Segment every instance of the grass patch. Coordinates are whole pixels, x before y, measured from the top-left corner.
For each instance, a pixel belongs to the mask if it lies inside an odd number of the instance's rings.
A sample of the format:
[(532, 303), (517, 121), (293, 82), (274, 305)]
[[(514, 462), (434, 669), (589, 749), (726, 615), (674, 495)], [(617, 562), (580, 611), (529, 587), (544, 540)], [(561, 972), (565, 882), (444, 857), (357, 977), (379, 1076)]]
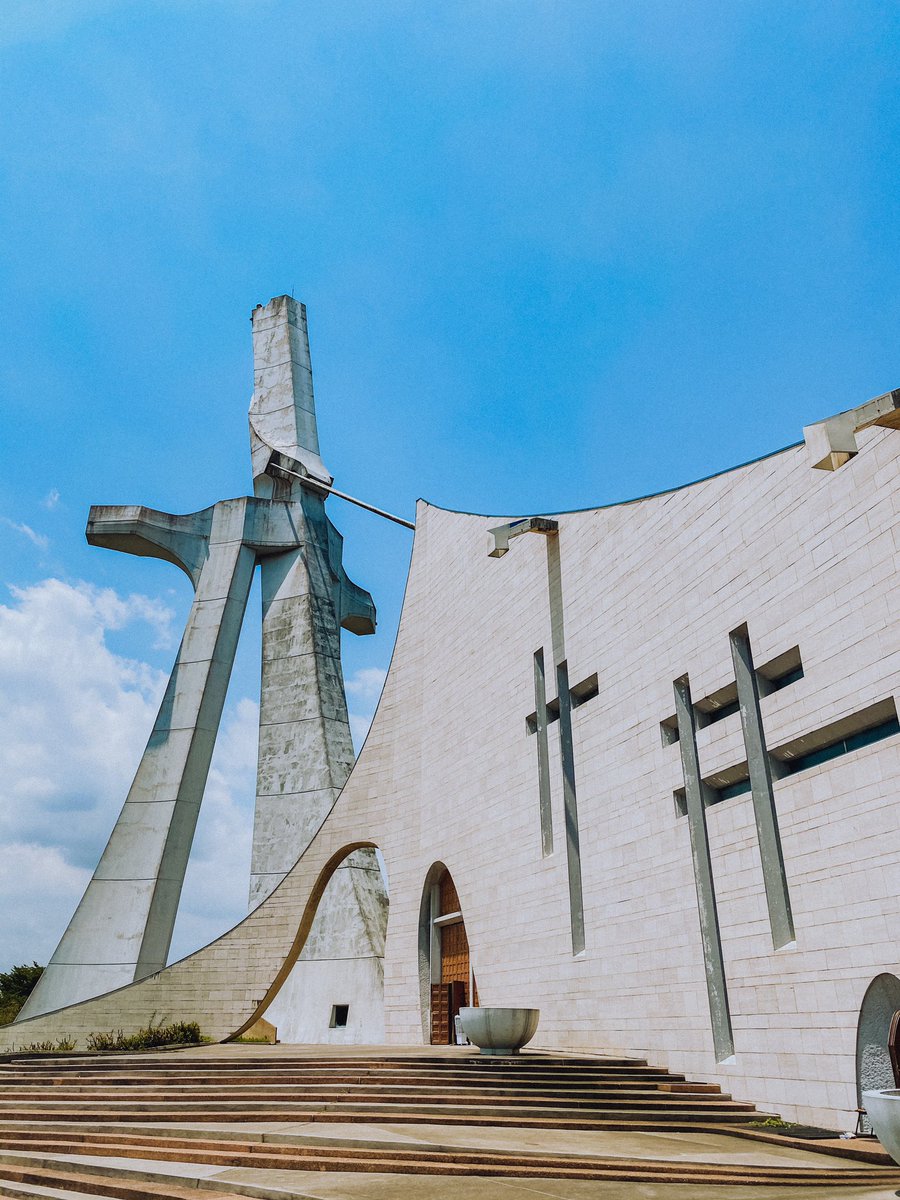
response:
[(65, 1035), (55, 1042), (50, 1040), (34, 1042), (15, 1049), (16, 1054), (32, 1054), (45, 1053), (68, 1052), (75, 1049), (76, 1042)]
[(787, 1121), (777, 1117), (770, 1117), (762, 1121), (748, 1122), (748, 1127), (780, 1133), (793, 1139), (806, 1140), (830, 1140), (839, 1138), (841, 1135), (838, 1131), (830, 1130), (817, 1126)]
[(202, 1044), (204, 1040), (198, 1022), (175, 1022), (168, 1025), (159, 1024), (154, 1026), (152, 1022), (147, 1026), (131, 1034), (125, 1034), (122, 1030), (89, 1034), (86, 1040), (88, 1050), (96, 1052), (123, 1051), (136, 1051), (174, 1045), (185, 1045)]

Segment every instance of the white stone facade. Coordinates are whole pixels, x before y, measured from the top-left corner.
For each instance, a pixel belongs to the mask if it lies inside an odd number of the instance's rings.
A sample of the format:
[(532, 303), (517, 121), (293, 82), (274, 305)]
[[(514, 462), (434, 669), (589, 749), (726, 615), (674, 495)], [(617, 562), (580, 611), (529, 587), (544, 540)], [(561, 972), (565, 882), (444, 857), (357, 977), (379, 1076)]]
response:
[[(751, 795), (736, 795), (705, 810), (735, 1053), (718, 1063), (713, 1043), (687, 818), (678, 815), (672, 794), (684, 784), (678, 743), (664, 744), (659, 725), (674, 713), (673, 682), (687, 675), (694, 704), (735, 683), (728, 635), (745, 626), (757, 668), (798, 646), (803, 676), (759, 700), (770, 752), (878, 705), (895, 706), (900, 685), (900, 627), (891, 605), (900, 583), (900, 433), (876, 427), (859, 433), (859, 453), (834, 473), (812, 470), (803, 445), (688, 487), (636, 502), (557, 516), (558, 534), (520, 536), (504, 558), (488, 558), (489, 529), (503, 520), (450, 512), (420, 502), (409, 581), (394, 657), (370, 735), (343, 791), (296, 866), (258, 909), (213, 945), (148, 979), (103, 997), (0, 1031), (1, 1045), (144, 1023), (148, 1017), (199, 1020), (206, 1032), (225, 1038), (264, 1013), (305, 942), (326, 879), (354, 847), (380, 847), (389, 878), (390, 906), (384, 958), (384, 1037), (389, 1044), (422, 1042), (419, 927), (423, 883), (434, 862), (447, 864), (459, 892), (481, 1004), (540, 1008), (536, 1046), (640, 1055), (792, 1118), (852, 1129), (856, 1104), (856, 1028), (863, 995), (874, 976), (900, 968), (895, 932), (900, 914), (900, 735), (895, 734), (773, 782), (796, 941), (774, 951)], [(534, 654), (544, 648), (548, 699), (556, 696), (553, 664), (564, 658), (572, 686), (597, 672), (599, 694), (571, 711), (586, 949), (573, 956), (558, 720), (548, 730), (554, 852), (542, 855), (537, 748), (525, 719), (535, 709)], [(738, 712), (696, 730), (701, 775), (710, 778), (747, 759)]]

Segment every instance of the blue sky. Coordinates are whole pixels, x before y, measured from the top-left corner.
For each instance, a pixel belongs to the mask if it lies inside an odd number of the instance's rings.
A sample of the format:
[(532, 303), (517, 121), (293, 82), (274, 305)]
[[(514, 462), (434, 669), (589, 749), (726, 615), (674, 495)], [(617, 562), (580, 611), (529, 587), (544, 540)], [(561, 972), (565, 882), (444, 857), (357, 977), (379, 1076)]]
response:
[[(0, 291), (6, 316), (0, 338), (0, 866), (14, 867), (15, 889), (1, 895), (0, 965), (50, 954), (128, 787), (190, 600), (188, 583), (169, 565), (88, 548), (82, 534), (90, 503), (134, 503), (188, 512), (250, 487), (246, 416), (252, 384), (248, 315), (255, 304), (287, 291), (308, 303), (322, 451), (339, 487), (410, 518), (418, 495), (450, 507), (501, 514), (587, 507), (674, 486), (799, 440), (802, 425), (899, 385), (898, 194), (900, 10), (895, 3), (705, 3), (496, 0), (442, 4), (286, 0), (5, 0), (0, 33)], [(186, 951), (240, 916), (243, 888), (222, 885), (248, 869), (257, 619), (249, 619), (175, 944)], [(332, 517), (345, 533), (347, 568), (379, 603), (379, 634), (347, 641), (345, 667), (360, 730), (390, 656), (409, 551), (409, 534), (332, 500)]]

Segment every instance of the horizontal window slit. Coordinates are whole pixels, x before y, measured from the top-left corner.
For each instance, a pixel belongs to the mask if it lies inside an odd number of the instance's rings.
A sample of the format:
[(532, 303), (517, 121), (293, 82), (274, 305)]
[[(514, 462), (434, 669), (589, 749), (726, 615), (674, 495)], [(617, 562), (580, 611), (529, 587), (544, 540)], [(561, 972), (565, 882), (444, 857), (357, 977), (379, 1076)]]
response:
[(781, 775), (791, 775), (819, 765), (900, 733), (900, 722), (895, 714), (884, 721), (853, 732), (810, 750), (806, 753), (783, 759), (777, 751), (773, 756), (777, 773)]
[(715, 790), (715, 798), (710, 801), (710, 803), (717, 803), (751, 791), (751, 783), (749, 777)]
[(716, 709), (705, 714), (705, 724), (710, 725), (726, 718), (739, 711), (739, 703), (737, 699)]
[(570, 689), (572, 707), (576, 708), (597, 696), (599, 693), (599, 684), (597, 672)]
[[(704, 807), (708, 808), (727, 800), (751, 792), (751, 784), (747, 769), (747, 764), (744, 762), (715, 776), (702, 779), (702, 786)], [(686, 793), (684, 787), (673, 790), (676, 817), (687, 815)]]
[(672, 715), (660, 723), (660, 729), (662, 745), (667, 746), (678, 742), (680, 736), (676, 718)]
[(695, 702), (694, 706), (697, 724), (698, 728), (702, 728), (726, 718), (739, 710), (737, 695), (736, 683), (732, 682)]
[(795, 646), (759, 667), (756, 672), (760, 696), (764, 696), (780, 690), (804, 678), (804, 672), (799, 647)]

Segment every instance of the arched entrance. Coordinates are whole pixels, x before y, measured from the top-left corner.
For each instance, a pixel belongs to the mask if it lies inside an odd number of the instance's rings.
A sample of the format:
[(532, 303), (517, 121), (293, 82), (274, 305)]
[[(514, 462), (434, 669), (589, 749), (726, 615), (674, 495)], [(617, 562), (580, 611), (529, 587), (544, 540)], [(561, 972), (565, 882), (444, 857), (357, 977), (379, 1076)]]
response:
[(893, 1074), (887, 1046), (892, 1016), (895, 1011), (900, 1011), (900, 978), (890, 973), (883, 973), (874, 978), (867, 989), (861, 1007), (857, 1033), (857, 1045), (856, 1056), (858, 1104), (862, 1105), (861, 1095), (864, 1090), (890, 1088), (894, 1086)]
[(468, 940), (457, 890), (449, 871), (441, 864), (435, 864), (428, 876), (423, 897), (420, 927), (420, 954), (423, 970), (423, 1010), (425, 1039), (432, 1044), (453, 1044), (456, 1040), (455, 1019), (460, 1009), (468, 1004), (477, 1005), (477, 990), (471, 966)]

